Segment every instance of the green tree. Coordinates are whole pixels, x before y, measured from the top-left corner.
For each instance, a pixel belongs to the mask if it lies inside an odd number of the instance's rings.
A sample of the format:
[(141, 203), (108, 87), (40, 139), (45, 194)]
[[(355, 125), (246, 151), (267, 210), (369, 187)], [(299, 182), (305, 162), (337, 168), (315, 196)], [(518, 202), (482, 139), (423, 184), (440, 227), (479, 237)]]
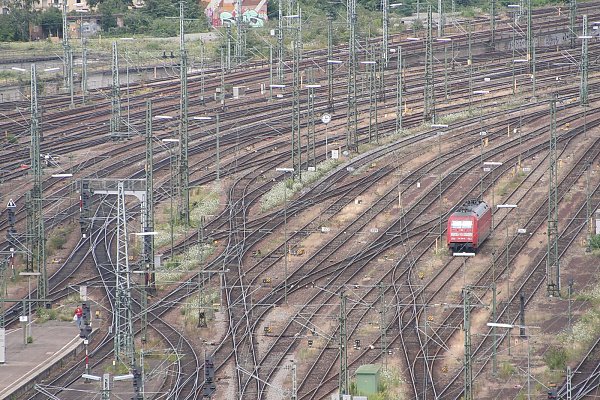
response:
[(40, 18), (40, 24), (45, 35), (47, 35), (52, 32), (52, 33), (59, 32), (60, 35), (62, 35), (62, 14), (60, 10), (56, 7), (52, 7), (41, 13)]
[(123, 14), (127, 12), (128, 6), (131, 2), (127, 0), (105, 0), (98, 4), (98, 11), (101, 15), (100, 23), (103, 31), (107, 32), (114, 28), (116, 28), (117, 24), (116, 18), (116, 14)]
[(7, 40), (16, 41), (28, 41), (30, 37), (29, 34), (29, 25), (36, 22), (36, 13), (33, 11), (32, 2), (29, 0), (22, 2), (9, 0), (4, 3), (4, 8), (8, 9), (8, 14), (2, 16), (0, 27), (0, 35)]
[[(179, 1), (175, 0), (147, 0), (143, 9), (144, 12), (149, 15), (156, 18), (163, 17), (179, 17)], [(198, 2), (191, 0), (184, 0), (184, 12), (185, 18), (195, 19), (198, 18), (203, 18), (203, 14)]]

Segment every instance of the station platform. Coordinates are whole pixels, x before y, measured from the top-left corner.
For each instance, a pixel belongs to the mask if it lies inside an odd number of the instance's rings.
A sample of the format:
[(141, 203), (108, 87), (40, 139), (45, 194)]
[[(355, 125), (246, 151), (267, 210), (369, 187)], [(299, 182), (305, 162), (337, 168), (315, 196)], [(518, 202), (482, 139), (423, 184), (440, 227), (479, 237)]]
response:
[(31, 329), (32, 343), (25, 345), (23, 332), (22, 328), (6, 330), (6, 362), (0, 365), (0, 400), (13, 398), (32, 388), (34, 384), (47, 376), (51, 368), (66, 357), (71, 357), (84, 351), (83, 341), (79, 336), (79, 331), (74, 323), (57, 321), (48, 321), (40, 325), (33, 323)]

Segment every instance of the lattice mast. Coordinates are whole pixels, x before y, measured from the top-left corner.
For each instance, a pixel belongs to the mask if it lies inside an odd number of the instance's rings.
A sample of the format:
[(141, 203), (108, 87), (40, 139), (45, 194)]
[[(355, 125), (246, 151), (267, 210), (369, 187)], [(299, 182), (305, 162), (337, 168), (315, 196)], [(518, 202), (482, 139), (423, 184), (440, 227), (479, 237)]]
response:
[(464, 322), (463, 320), (464, 332), (464, 400), (473, 400), (473, 382), (472, 369), (471, 346), (471, 329), (470, 331), (471, 319), (470, 313), (471, 305), (470, 300), (471, 292), (471, 288), (468, 286), (463, 289), (463, 314)]
[(533, 74), (534, 68), (534, 61), (535, 63), (534, 54), (534, 38), (532, 28), (532, 15), (531, 0), (527, 0), (527, 34), (526, 38), (527, 42), (527, 58), (529, 65), (529, 72)]
[(115, 41), (112, 45), (112, 61), (111, 70), (112, 76), (111, 99), (111, 111), (110, 130), (110, 134), (113, 139), (119, 139), (121, 136), (121, 106), (120, 91), (119, 74), (118, 53), (117, 42)]
[(236, 36), (235, 53), (236, 63), (241, 64), (244, 60), (245, 56), (246, 38), (246, 33), (244, 23), (242, 16), (242, 0), (236, 0)]
[(37, 292), (38, 298), (46, 298), (47, 294), (47, 280), (45, 246), (45, 232), (42, 205), (43, 204), (42, 173), (40, 154), (41, 141), (42, 137), (40, 112), (38, 107), (36, 66), (33, 62), (31, 65), (31, 93), (30, 100), (31, 120), (30, 124), (31, 142), (30, 154), (31, 160), (31, 171), (33, 175), (33, 185), (29, 195), (30, 209), (30, 217), (29, 230), (27, 234), (31, 256), (27, 258), (32, 262), (26, 267), (30, 271), (36, 271), (40, 273), (38, 280), (38, 288)]
[(372, 47), (370, 52), (372, 59), (367, 61), (368, 71), (367, 82), (368, 80), (369, 112), (368, 139), (369, 143), (373, 141), (378, 142), (377, 119), (378, 97), (378, 83), (376, 75), (377, 67), (377, 59), (375, 56), (375, 52)]
[(576, 30), (577, 7), (577, 0), (570, 0), (569, 5), (569, 30), (570, 44), (573, 49), (575, 47), (577, 35)]
[(496, 12), (495, 1), (497, 0), (490, 0), (490, 26), (491, 38), (490, 43), (492, 47), (493, 48), (495, 44), (495, 39), (496, 23), (495, 18), (496, 20)]
[(382, 14), (382, 24), (383, 28), (382, 45), (382, 57), (385, 67), (389, 66), (388, 65), (389, 51), (389, 0), (381, 0)]
[(402, 108), (403, 104), (403, 81), (402, 76), (403, 72), (402, 63), (402, 48), (400, 45), (397, 49), (396, 87), (397, 98), (396, 99), (396, 132), (400, 132), (402, 129), (402, 124), (403, 112)]
[(188, 151), (188, 142), (189, 138), (188, 131), (188, 89), (187, 66), (187, 51), (185, 47), (184, 20), (184, 3), (180, 2), (180, 14), (179, 18), (180, 30), (180, 113), (179, 136), (179, 143), (177, 191), (178, 197), (178, 210), (180, 219), (184, 224), (189, 225), (189, 184)]
[(560, 264), (558, 246), (558, 200), (557, 193), (558, 189), (557, 168), (557, 143), (556, 120), (556, 96), (551, 100), (550, 107), (550, 115), (551, 119), (550, 128), (549, 161), (549, 176), (547, 236), (548, 240), (547, 245), (547, 263), (546, 267), (547, 279), (547, 291), (549, 296), (556, 296), (560, 295)]
[(81, 83), (82, 99), (82, 103), (85, 104), (88, 89), (87, 88), (87, 79), (88, 81), (87, 72), (87, 60), (88, 54), (87, 43), (87, 39), (82, 39), (82, 76)]
[(348, 370), (347, 338), (347, 329), (346, 300), (346, 296), (344, 292), (340, 293), (339, 337), (340, 362), (339, 387), (340, 399), (344, 395), (349, 393), (349, 389), (348, 385), (349, 381)]
[[(144, 232), (154, 232), (153, 184), (153, 138), (152, 115), (152, 101), (147, 99), (146, 104), (146, 186), (146, 191)], [(150, 289), (155, 289), (154, 240), (154, 235), (144, 235), (144, 241), (143, 252), (146, 274), (145, 285)]]
[(123, 181), (118, 181), (118, 188), (117, 211), (117, 262), (115, 268), (115, 304), (113, 321), (114, 327), (114, 352), (116, 360), (132, 367), (135, 363), (134, 339), (133, 327), (130, 272), (129, 264), (127, 222), (124, 185)]
[(425, 74), (424, 97), (424, 113), (423, 115), (424, 121), (434, 121), (435, 119), (434, 89), (433, 66), (433, 52), (432, 45), (433, 47), (432, 24), (433, 23), (432, 16), (432, 8), (430, 4), (427, 9), (427, 35), (426, 40), (425, 63)]
[(302, 45), (301, 40), (301, 13), (298, 6), (298, 14), (292, 19), (292, 15), (288, 15), (290, 26), (288, 27), (292, 30), (293, 63), (292, 86), (292, 139), (292, 152), (291, 156), (293, 169), (298, 176), (301, 177), (301, 164), (302, 166), (300, 119), (300, 73), (301, 51)]
[(333, 20), (334, 18), (332, 13), (328, 13), (327, 17), (328, 25), (328, 36), (327, 59), (328, 60), (327, 67), (328, 95), (328, 112), (334, 112), (333, 91), (333, 65), (332, 61), (333, 51)]
[(284, 78), (284, 72), (283, 74), (284, 67), (284, 63), (283, 59), (284, 55), (284, 49), (283, 42), (284, 38), (283, 25), (283, 7), (282, 0), (278, 0), (278, 18), (277, 41), (277, 55), (278, 59), (277, 64), (277, 76), (278, 84), (283, 84)]
[(439, 38), (443, 37), (444, 33), (444, 28), (445, 20), (442, 0), (438, 0), (438, 38)]
[(580, 103), (583, 107), (588, 105), (588, 69), (589, 65), (588, 46), (588, 20), (587, 15), (583, 15), (582, 38), (581, 70), (580, 93)]
[(356, 18), (356, 0), (348, 0), (348, 17), (349, 39), (348, 70), (348, 84), (347, 101), (348, 107), (347, 111), (346, 144), (347, 148), (352, 151), (358, 151), (357, 94), (357, 66), (356, 43), (357, 29)]
[(307, 168), (316, 168), (316, 158), (315, 117), (314, 112), (315, 106), (314, 102), (316, 85), (314, 75), (312, 68), (307, 69), (306, 85), (308, 93), (307, 104), (307, 114), (308, 118), (307, 131)]
[(63, 53), (63, 74), (64, 86), (66, 90), (69, 90), (70, 96), (70, 107), (74, 107), (73, 98), (73, 60), (72, 49), (69, 40), (69, 28), (67, 20), (67, 0), (62, 0), (62, 25), (63, 35), (62, 39)]

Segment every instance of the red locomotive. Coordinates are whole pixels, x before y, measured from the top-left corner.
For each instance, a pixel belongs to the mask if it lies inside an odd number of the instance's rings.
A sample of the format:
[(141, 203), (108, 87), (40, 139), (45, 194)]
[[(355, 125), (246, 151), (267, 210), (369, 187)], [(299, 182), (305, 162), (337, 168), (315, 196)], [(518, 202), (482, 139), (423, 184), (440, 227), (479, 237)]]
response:
[(488, 204), (481, 200), (477, 199), (468, 200), (462, 205), (449, 217), (447, 225), (447, 239), (448, 247), (454, 252), (476, 252), (482, 243), (489, 235), (491, 231), (491, 223), (492, 211)]

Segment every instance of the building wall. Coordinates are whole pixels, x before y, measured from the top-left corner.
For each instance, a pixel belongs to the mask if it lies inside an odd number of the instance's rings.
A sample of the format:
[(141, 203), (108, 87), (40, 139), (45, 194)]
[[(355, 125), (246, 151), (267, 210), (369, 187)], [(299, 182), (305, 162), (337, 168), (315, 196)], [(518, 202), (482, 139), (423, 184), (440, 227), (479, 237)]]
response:
[[(205, 7), (205, 12), (214, 27), (218, 27), (228, 24), (235, 25), (236, 17), (236, 0), (201, 0)], [(245, 24), (251, 27), (261, 27), (267, 19), (267, 0), (241, 0), (242, 17)]]
[(45, 10), (51, 7), (56, 7), (62, 10), (63, 5), (63, 1), (66, 1), (67, 7), (67, 11), (70, 12), (78, 10), (85, 10), (89, 9), (88, 5), (86, 0), (39, 0), (39, 3), (35, 3), (34, 7), (38, 10)]

